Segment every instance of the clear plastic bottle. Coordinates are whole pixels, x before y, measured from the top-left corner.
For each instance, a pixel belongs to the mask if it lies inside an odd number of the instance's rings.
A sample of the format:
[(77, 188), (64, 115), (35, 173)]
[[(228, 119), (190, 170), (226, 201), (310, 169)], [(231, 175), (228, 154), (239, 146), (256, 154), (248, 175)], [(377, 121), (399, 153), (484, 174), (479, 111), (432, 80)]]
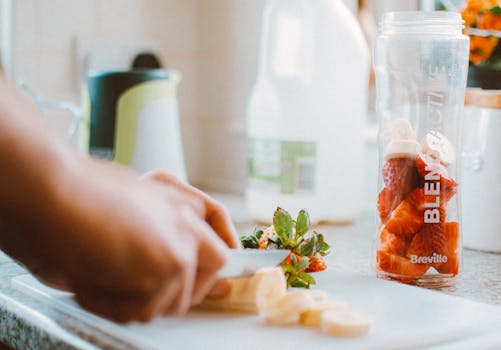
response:
[(293, 212), (307, 207), (313, 222), (324, 221), (351, 221), (357, 217), (362, 206), (363, 175), (363, 150), (367, 105), (368, 83), (370, 61), (368, 49), (361, 30), (355, 18), (340, 0), (268, 0), (265, 6), (257, 80), (250, 97), (247, 113), (247, 128), (249, 147), (249, 168), (247, 192), (247, 203), (251, 216), (258, 221), (268, 222), (277, 204)]
[(452, 284), (459, 271), (461, 256), (460, 219), (458, 171), (460, 132), (465, 93), (468, 62), (469, 39), (462, 34), (463, 22), (459, 14), (448, 12), (399, 12), (386, 14), (383, 18), (375, 45), (374, 63), (376, 76), (377, 110), (380, 125), (379, 134), (380, 176), (377, 202), (379, 215), (379, 223), (375, 247), (376, 273), (380, 277), (431, 287), (440, 287)]

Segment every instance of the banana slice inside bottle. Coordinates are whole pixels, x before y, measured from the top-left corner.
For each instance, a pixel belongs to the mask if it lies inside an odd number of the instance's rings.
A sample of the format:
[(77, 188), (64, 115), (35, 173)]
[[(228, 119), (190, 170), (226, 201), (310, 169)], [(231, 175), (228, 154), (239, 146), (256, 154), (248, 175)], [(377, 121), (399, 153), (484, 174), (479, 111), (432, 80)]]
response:
[(431, 131), (425, 135), (421, 142), (422, 150), (425, 154), (434, 152), (438, 156), (441, 163), (448, 165), (454, 163), (456, 157), (453, 145), (447, 138), (446, 136), (437, 131)]
[(346, 310), (327, 310), (322, 313), (321, 322), (321, 331), (327, 334), (339, 337), (357, 337), (366, 335), (369, 331), (373, 322), (372, 318), (369, 314)]

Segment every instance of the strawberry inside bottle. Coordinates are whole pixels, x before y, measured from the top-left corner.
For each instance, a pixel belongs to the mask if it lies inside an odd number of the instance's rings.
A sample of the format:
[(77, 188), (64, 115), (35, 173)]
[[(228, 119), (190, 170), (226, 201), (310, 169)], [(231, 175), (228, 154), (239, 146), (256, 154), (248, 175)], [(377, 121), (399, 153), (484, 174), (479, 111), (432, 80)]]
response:
[(435, 288), (451, 285), (460, 271), (461, 253), (459, 199), (459, 186), (457, 176), (460, 123), (466, 83), (466, 73), (468, 58), (468, 39), (461, 33), (462, 23), (459, 14), (447, 13), (406, 12), (385, 14), (375, 46), (374, 60), (377, 91), (377, 110), (379, 121), (380, 179), (377, 200), (378, 222), (374, 259), (376, 273), (378, 277)]

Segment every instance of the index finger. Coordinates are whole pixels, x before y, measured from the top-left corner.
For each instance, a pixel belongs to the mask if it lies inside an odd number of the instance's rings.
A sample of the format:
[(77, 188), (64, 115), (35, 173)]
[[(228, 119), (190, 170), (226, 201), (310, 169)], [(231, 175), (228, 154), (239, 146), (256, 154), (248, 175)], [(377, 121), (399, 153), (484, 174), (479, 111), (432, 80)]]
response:
[(240, 248), (240, 242), (235, 228), (228, 212), (225, 207), (202, 191), (185, 183), (163, 171), (155, 171), (145, 174), (144, 176), (168, 185), (174, 186), (178, 189), (184, 192), (192, 195), (202, 200), (206, 208), (206, 215), (205, 220), (226, 244), (231, 248)]

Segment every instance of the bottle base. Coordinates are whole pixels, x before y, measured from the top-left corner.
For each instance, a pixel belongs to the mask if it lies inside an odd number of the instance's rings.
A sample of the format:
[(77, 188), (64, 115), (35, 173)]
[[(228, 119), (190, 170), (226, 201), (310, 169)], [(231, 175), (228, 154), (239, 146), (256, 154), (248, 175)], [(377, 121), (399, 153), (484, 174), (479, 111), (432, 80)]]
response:
[(398, 275), (381, 271), (377, 271), (376, 274), (377, 277), (383, 279), (390, 280), (426, 288), (429, 289), (440, 289), (450, 287), (454, 285), (455, 281), (457, 275), (447, 274), (430, 274), (419, 276), (412, 276)]

